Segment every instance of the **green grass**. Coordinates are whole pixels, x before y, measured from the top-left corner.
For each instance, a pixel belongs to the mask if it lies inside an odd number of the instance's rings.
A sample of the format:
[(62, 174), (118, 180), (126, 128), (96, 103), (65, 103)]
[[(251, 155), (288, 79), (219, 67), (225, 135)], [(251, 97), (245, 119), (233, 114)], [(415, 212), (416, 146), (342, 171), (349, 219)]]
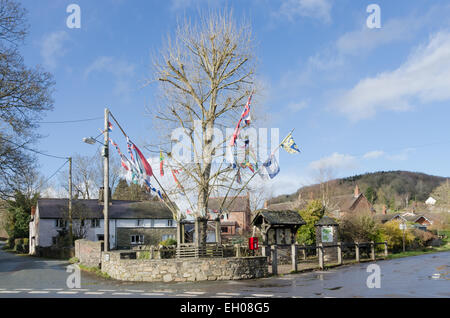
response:
[(81, 270), (92, 273), (100, 277), (107, 279), (111, 279), (111, 278), (108, 274), (103, 272), (97, 267), (90, 267), (80, 264), (78, 264)]
[(450, 242), (448, 238), (443, 242), (446, 243), (439, 247), (434, 247), (426, 248), (419, 250), (408, 251), (397, 253), (389, 254), (387, 258), (388, 259), (393, 259), (411, 256), (415, 256), (420, 255), (433, 253), (450, 251)]

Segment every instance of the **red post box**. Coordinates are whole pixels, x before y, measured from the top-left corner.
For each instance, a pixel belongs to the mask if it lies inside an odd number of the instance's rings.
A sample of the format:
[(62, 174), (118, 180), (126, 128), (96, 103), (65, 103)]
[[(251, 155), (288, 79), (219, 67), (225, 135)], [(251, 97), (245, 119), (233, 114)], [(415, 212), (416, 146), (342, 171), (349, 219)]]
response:
[(252, 250), (257, 250), (259, 248), (258, 245), (258, 238), (256, 237), (250, 237), (249, 240), (249, 249)]

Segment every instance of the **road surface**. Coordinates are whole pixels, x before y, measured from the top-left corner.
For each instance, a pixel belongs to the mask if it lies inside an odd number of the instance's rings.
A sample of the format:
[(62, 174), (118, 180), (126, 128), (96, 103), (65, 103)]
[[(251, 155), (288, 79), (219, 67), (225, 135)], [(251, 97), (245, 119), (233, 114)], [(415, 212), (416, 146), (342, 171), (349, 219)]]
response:
[(93, 274), (81, 272), (81, 288), (70, 289), (65, 282), (71, 273), (66, 271), (69, 264), (65, 261), (51, 260), (28, 256), (22, 256), (0, 251), (0, 298), (23, 297), (133, 297), (182, 297), (189, 298), (212, 297), (216, 298), (251, 297), (439, 297), (450, 298), (450, 252), (437, 253), (392, 260), (379, 261), (374, 264), (380, 265), (381, 281), (381, 288), (368, 288), (366, 282), (371, 272), (366, 271), (370, 263), (343, 266), (324, 271), (319, 271), (253, 280), (234, 281), (181, 283), (130, 283), (101, 278)]

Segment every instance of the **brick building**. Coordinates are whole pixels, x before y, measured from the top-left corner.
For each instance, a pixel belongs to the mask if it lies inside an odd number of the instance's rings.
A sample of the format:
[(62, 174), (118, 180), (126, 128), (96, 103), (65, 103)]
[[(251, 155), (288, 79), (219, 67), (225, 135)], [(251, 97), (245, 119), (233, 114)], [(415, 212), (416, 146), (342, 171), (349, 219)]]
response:
[[(250, 198), (248, 192), (247, 195), (236, 197), (236, 198), (228, 209), (223, 211), (221, 218), (220, 218), (222, 238), (229, 239), (235, 236), (239, 236), (247, 234), (250, 231), (251, 217)], [(212, 221), (215, 219), (219, 209), (223, 200), (223, 197), (218, 197), (214, 198), (210, 198), (208, 203), (209, 213), (209, 217)], [(232, 198), (227, 198), (223, 207), (227, 207), (229, 203), (234, 199)]]

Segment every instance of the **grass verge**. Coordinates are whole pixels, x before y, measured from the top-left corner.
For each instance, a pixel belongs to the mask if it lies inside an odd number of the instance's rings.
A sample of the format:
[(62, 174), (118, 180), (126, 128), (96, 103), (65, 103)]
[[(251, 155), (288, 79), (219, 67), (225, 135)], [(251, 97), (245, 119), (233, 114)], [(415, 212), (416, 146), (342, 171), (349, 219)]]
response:
[(108, 274), (103, 272), (97, 267), (89, 267), (81, 264), (77, 264), (81, 270), (91, 273), (92, 273), (96, 275), (105, 279), (111, 279), (111, 278)]

